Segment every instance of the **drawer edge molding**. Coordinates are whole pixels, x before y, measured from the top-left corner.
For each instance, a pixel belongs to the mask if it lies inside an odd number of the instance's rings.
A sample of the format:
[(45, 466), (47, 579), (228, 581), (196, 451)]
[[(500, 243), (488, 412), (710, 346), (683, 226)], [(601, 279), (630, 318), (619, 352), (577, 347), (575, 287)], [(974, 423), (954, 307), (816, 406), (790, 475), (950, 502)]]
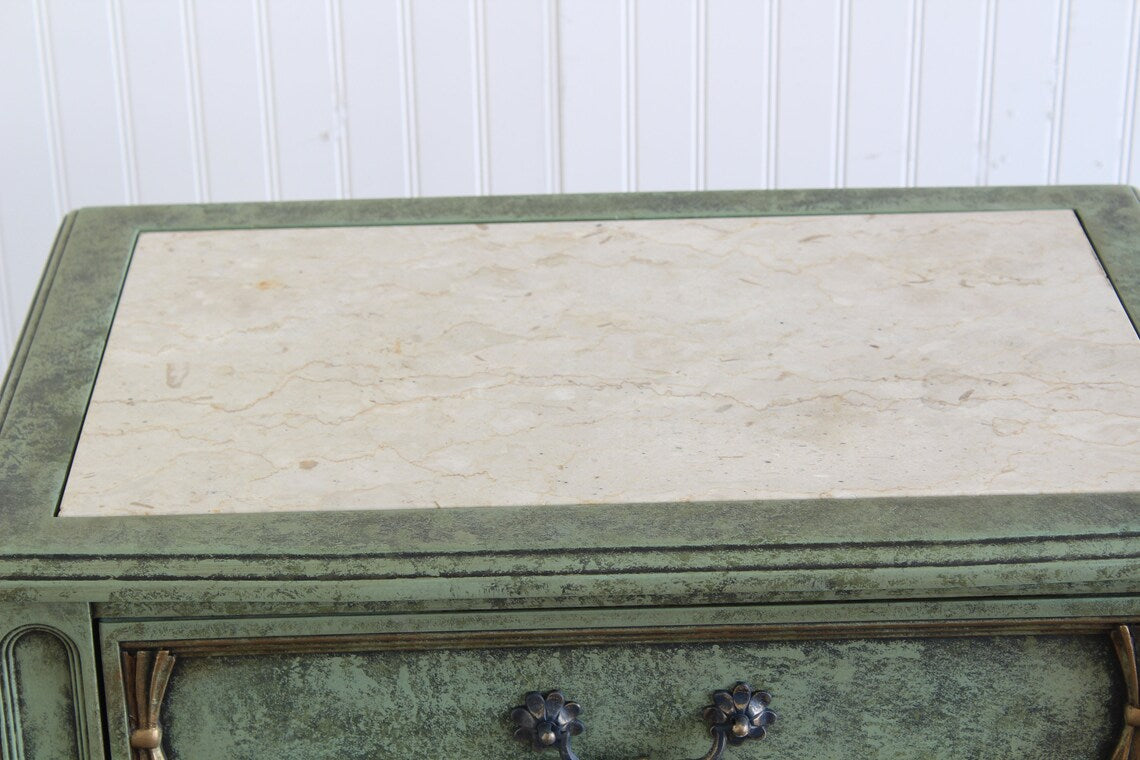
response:
[(1090, 634), (1107, 633), (1132, 621), (1118, 618), (1042, 618), (1021, 620), (907, 621), (875, 623), (824, 623), (781, 625), (750, 624), (720, 625), (651, 626), (601, 628), (511, 629), (488, 631), (439, 631), (408, 633), (386, 633), (283, 636), (125, 640), (118, 645), (124, 651), (164, 649), (181, 656), (211, 656), (431, 650), (445, 649), (526, 648), (541, 646), (598, 646), (632, 644), (727, 642), (794, 641), (805, 640), (1023, 635)]

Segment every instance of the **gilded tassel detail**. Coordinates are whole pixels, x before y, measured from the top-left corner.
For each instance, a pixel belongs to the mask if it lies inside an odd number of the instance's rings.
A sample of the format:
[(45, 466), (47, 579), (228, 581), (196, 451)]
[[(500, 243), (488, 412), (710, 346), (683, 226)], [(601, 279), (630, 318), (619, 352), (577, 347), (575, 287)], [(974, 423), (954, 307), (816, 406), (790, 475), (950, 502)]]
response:
[(168, 650), (153, 652), (144, 650), (133, 654), (124, 652), (122, 656), (127, 706), (130, 729), (130, 745), (132, 749), (132, 760), (166, 760), (162, 747), (162, 734), (159, 722), (161, 706), (175, 659)]
[(1119, 625), (1111, 634), (1115, 649), (1122, 668), (1127, 692), (1127, 700), (1124, 711), (1124, 726), (1120, 739), (1110, 760), (1140, 760), (1140, 743), (1137, 739), (1136, 730), (1140, 725), (1140, 676), (1137, 669), (1137, 662), (1133, 636), (1129, 625)]

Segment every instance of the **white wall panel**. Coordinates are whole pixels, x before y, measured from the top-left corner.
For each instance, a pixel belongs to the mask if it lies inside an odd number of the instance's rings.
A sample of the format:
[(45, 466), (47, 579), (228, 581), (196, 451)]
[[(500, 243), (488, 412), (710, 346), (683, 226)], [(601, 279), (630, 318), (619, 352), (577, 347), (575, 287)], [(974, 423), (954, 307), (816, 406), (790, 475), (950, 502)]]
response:
[(407, 115), (403, 87), (399, 6), (395, 0), (343, 0), (339, 14), (343, 52), (343, 85), (342, 106), (347, 123), (344, 145), (348, 194), (355, 197), (396, 197), (412, 193), (406, 175), (407, 152), (404, 137), (404, 126)]
[(0, 354), (7, 355), (61, 215), (74, 207), (123, 203), (707, 188), (1140, 182), (1140, 0), (83, 0), (0, 0), (0, 273)]
[(549, 23), (556, 21), (548, 3), (531, 0), (483, 0), (481, 25), (484, 81), (482, 91), (484, 103), (481, 109), (487, 145), (487, 191), (496, 194), (531, 194), (547, 192), (551, 188), (550, 121), (554, 116), (551, 109), (551, 92), (550, 69), (556, 62), (549, 47)]
[(697, 97), (703, 93), (703, 82), (696, 81), (703, 65), (697, 50), (704, 47), (696, 38), (695, 0), (636, 0), (629, 39), (633, 47), (631, 58), (632, 112), (635, 116), (634, 189), (647, 191), (693, 189), (701, 160), (697, 153), (695, 119), (698, 109)]
[(699, 149), (703, 151), (704, 172), (700, 179), (707, 188), (725, 189), (770, 187), (773, 180), (769, 173), (774, 147), (775, 54), (778, 48), (772, 22), (775, 0), (706, 0), (702, 3), (705, 15), (704, 54), (705, 59), (704, 106), (702, 133)]
[(339, 52), (330, 48), (327, 3), (275, 3), (267, 4), (266, 19), (269, 77), (272, 92), (273, 124), (280, 195), (281, 199), (340, 198), (344, 185), (339, 173), (337, 151), (344, 138), (343, 111), (337, 107), (332, 64)]
[(1123, 143), (1120, 160), (1119, 182), (1140, 186), (1140, 119), (1137, 119), (1137, 105), (1140, 100), (1140, 0), (1133, 0), (1129, 27), (1130, 31), (1129, 77), (1126, 93), (1125, 121), (1122, 138)]
[(914, 0), (881, 0), (875, 3), (853, 3), (850, 14), (850, 40), (846, 70), (843, 75), (847, 80), (844, 163), (839, 169), (839, 185), (853, 187), (906, 185), (913, 66), (918, 62), (913, 49), (917, 41), (911, 34), (914, 28), (914, 12), (918, 5)]
[(782, 0), (777, 11), (780, 38), (777, 64), (779, 71), (778, 91), (775, 103), (777, 114), (776, 140), (777, 148), (775, 183), (777, 187), (828, 187), (838, 185), (837, 167), (842, 161), (841, 118), (846, 111), (846, 64), (849, 39), (849, 0)]
[(60, 0), (43, 0), (43, 37), (49, 64), (54, 71), (48, 95), (55, 101), (61, 144), (60, 156), (63, 164), (65, 205), (70, 207), (127, 202), (125, 142), (120, 122), (109, 9), (105, 3), (71, 3)]
[(627, 57), (626, 21), (632, 4), (631, 0), (560, 0), (560, 76), (562, 96), (562, 189), (566, 192), (600, 192), (627, 190), (631, 180), (626, 160), (632, 150), (632, 136), (627, 127), (627, 105), (624, 96), (630, 71)]
[(204, 171), (206, 179), (206, 199), (219, 202), (265, 200), (272, 195), (265, 136), (265, 114), (262, 87), (257, 16), (253, 1), (239, 3), (232, 0), (193, 0), (191, 19), (197, 42), (198, 79), (201, 92), (201, 112)]
[[(9, 309), (5, 308), (0, 317), (0, 329), (4, 330), (0, 338), (0, 349), (5, 357), (9, 356), (14, 347), (16, 324), (15, 316), (9, 313)], [(0, 294), (5, 300), (5, 307), (12, 303), (11, 289), (9, 285), (7, 272), (0, 271)], [(4, 247), (2, 238), (0, 238), (0, 261), (4, 256)]]
[(1064, 74), (1064, 106), (1061, 112), (1056, 181), (1064, 183), (1112, 183), (1118, 181), (1128, 79), (1132, 0), (1072, 0)]
[(914, 129), (914, 184), (932, 186), (975, 184), (979, 177), (979, 150), (982, 144), (982, 124), (986, 99), (985, 82), (987, 55), (987, 19), (992, 20), (993, 0), (921, 0), (922, 34), (919, 44), (919, 83), (914, 96), (918, 99)]
[(0, 76), (0, 190), (0, 351), (0, 364), (6, 360), (25, 313), (62, 211), (54, 185), (55, 173), (52, 149), (52, 132), (48, 119), (38, 51), (35, 10), (30, 3), (0, 3), (0, 72), (25, 72), (20, 76)]
[(987, 127), (986, 165), (981, 179), (984, 184), (1031, 184), (1048, 182), (1050, 175), (1050, 160), (1054, 146), (1054, 110), (1062, 80), (1058, 75), (1063, 54), (1065, 26), (1059, 24), (1064, 9), (1060, 0), (1001, 0), (996, 6), (990, 116)]
[(417, 128), (417, 158), (420, 192), (429, 195), (455, 195), (474, 194), (480, 192), (484, 169), (480, 147), (484, 138), (477, 112), (477, 81), (474, 69), (473, 9), (471, 3), (460, 0), (415, 0), (411, 5), (411, 31), (413, 39), (415, 120)]
[(192, 50), (190, 30), (184, 23), (190, 7), (178, 2), (155, 3), (148, 0), (108, 0), (112, 19), (118, 87), (117, 97), (126, 148), (127, 192), (132, 202), (155, 203), (191, 202), (204, 200), (204, 174), (196, 137), (200, 127), (197, 101), (191, 89), (191, 80), (196, 78), (196, 52)]

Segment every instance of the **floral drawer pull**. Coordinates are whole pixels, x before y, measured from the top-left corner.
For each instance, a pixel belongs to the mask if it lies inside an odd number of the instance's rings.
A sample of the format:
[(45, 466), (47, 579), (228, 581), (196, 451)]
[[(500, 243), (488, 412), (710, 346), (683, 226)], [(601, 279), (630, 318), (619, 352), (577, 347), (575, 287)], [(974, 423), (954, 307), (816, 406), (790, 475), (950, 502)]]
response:
[[(764, 739), (769, 725), (776, 721), (776, 714), (768, 707), (772, 696), (767, 692), (754, 690), (745, 682), (739, 682), (730, 690), (721, 690), (713, 694), (713, 704), (705, 708), (704, 715), (713, 736), (713, 747), (699, 760), (720, 760), (728, 744), (738, 745), (749, 739)], [(571, 737), (583, 733), (584, 725), (578, 718), (582, 711), (579, 703), (567, 701), (561, 691), (555, 690), (544, 694), (532, 691), (525, 696), (525, 704), (514, 709), (510, 715), (516, 725), (515, 738), (530, 744), (534, 750), (557, 749), (562, 760), (580, 760), (570, 747)]]

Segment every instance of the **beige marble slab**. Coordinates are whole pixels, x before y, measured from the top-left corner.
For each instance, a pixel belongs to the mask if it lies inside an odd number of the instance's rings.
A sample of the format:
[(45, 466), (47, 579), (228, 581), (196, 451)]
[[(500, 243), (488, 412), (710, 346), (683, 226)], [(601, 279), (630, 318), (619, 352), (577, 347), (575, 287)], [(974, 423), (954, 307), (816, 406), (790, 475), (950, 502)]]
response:
[(1140, 486), (1140, 343), (1070, 211), (147, 233), (140, 237), (64, 496), (61, 515), (97, 515), (617, 502), (1129, 490)]

